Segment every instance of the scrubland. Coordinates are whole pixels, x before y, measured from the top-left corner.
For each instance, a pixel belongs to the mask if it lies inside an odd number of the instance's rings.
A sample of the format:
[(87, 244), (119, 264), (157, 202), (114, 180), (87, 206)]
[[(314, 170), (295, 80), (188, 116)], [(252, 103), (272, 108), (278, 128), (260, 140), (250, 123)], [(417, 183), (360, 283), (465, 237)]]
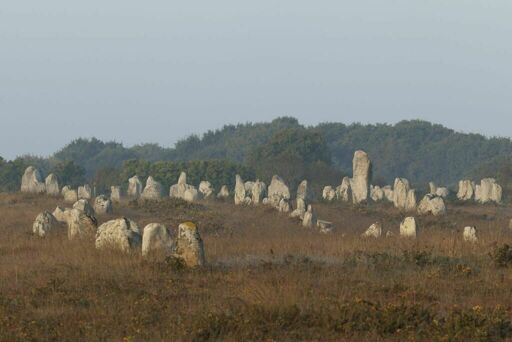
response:
[[(29, 340), (41, 341), (124, 340), (128, 341), (155, 340), (273, 340), (286, 341), (309, 340), (427, 340), (504, 340), (512, 338), (512, 251), (512, 232), (508, 228), (512, 207), (449, 204), (448, 215), (441, 218), (418, 217), (419, 231), (417, 239), (398, 238), (399, 223), (404, 216), (387, 204), (356, 208), (341, 204), (317, 204), (319, 217), (334, 222), (336, 230), (328, 236), (302, 227), (295, 221), (267, 207), (236, 207), (229, 203), (188, 204), (170, 199), (157, 203), (126, 203), (116, 206), (114, 215), (98, 217), (100, 224), (110, 219), (125, 216), (135, 220), (141, 229), (148, 223), (161, 222), (175, 229), (180, 222), (192, 220), (198, 224), (204, 242), (208, 267), (190, 270), (163, 255), (143, 259), (138, 251), (128, 254), (95, 250), (93, 241), (67, 241), (65, 226), (42, 240), (31, 235), (32, 222), (39, 212), (54, 209), (62, 201), (42, 196), (0, 193), (0, 341)], [(383, 223), (384, 231), (393, 231), (394, 237), (376, 239), (361, 239), (360, 234), (377, 219)], [(468, 225), (478, 226), (479, 241), (474, 244), (462, 242), (462, 229)]]

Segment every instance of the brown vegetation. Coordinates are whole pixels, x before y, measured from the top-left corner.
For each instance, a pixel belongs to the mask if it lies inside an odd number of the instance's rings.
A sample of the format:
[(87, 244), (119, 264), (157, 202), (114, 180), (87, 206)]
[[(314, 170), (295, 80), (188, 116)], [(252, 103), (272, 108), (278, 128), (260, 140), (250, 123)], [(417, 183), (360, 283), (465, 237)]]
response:
[[(151, 222), (161, 222), (176, 228), (178, 223), (190, 220), (198, 223), (204, 241), (208, 266), (200, 270), (187, 270), (172, 260), (156, 259), (144, 260), (138, 252), (131, 255), (96, 250), (92, 241), (68, 241), (64, 228), (44, 240), (31, 236), (31, 225), (38, 212), (53, 209), (61, 202), (57, 200), (31, 195), (2, 195), (0, 202), (0, 340), (228, 340), (370, 340), (393, 339), (442, 340), (494, 340), (512, 338), (512, 272), (509, 268), (512, 260), (512, 234), (508, 229), (508, 220), (512, 215), (512, 207), (452, 205), (444, 218), (419, 218), (420, 232), (416, 241), (396, 237), (364, 240), (359, 236), (373, 221), (382, 220), (384, 231), (391, 230), (397, 235), (402, 215), (389, 206), (384, 205), (354, 208), (337, 204), (318, 204), (319, 217), (333, 221), (337, 230), (327, 236), (303, 228), (294, 221), (266, 207), (238, 207), (225, 203), (207, 203), (195, 205), (169, 200), (154, 205), (131, 203), (116, 207), (114, 216), (98, 217), (101, 223), (112, 217), (128, 216), (142, 227)], [(462, 229), (467, 225), (476, 225), (479, 230), (479, 242), (475, 245), (462, 242)]]

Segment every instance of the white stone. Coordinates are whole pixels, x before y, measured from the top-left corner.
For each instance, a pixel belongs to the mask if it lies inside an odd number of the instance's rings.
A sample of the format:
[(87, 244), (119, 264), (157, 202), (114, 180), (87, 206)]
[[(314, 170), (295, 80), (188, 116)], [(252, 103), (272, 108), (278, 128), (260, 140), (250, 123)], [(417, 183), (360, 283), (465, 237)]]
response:
[(84, 199), (81, 199), (74, 203), (73, 208), (73, 209), (77, 209), (81, 211), (90, 216), (95, 216), (95, 212), (93, 207), (90, 205), (88, 201)]
[(194, 188), (188, 188), (185, 192), (183, 196), (183, 199), (188, 202), (190, 203), (198, 201), (200, 197), (200, 193)]
[(53, 215), (56, 220), (61, 223), (67, 223), (67, 222), (71, 209), (67, 208), (63, 208), (59, 206), (57, 206), (52, 215)]
[(78, 188), (78, 199), (84, 199), (88, 200), (92, 199), (92, 191), (91, 187), (87, 184), (84, 185), (79, 187)]
[(416, 219), (413, 217), (408, 217), (404, 219), (404, 220), (400, 225), (400, 236), (405, 237), (412, 238), (416, 238), (417, 232), (417, 228)]
[(72, 240), (78, 238), (86, 238), (92, 236), (96, 233), (97, 226), (97, 222), (95, 217), (87, 215), (84, 211), (77, 209), (71, 209), (68, 213), (67, 217), (68, 235), (68, 239)]
[(430, 182), (429, 185), (429, 194), (431, 194), (436, 195), (437, 193), (437, 189), (438, 189), (437, 185), (433, 182)]
[(245, 185), (240, 175), (236, 175), (234, 201), (235, 205), (241, 205), (245, 203), (246, 194)]
[(382, 188), (382, 189), (384, 193), (384, 197), (388, 202), (392, 202), (394, 201), (394, 197), (393, 188), (390, 186), (388, 185)]
[(338, 199), (344, 202), (348, 202), (352, 200), (352, 198), (351, 181), (349, 177), (344, 177), (340, 186), (338, 186), (336, 190), (336, 194)]
[(475, 196), (475, 200), (480, 203), (485, 204), (485, 203), (494, 202), (500, 204), (502, 200), (502, 187), (497, 183), (495, 179), (491, 178), (482, 179), (480, 185), (476, 186)]
[(62, 190), (61, 192), (64, 198), (64, 201), (68, 203), (75, 203), (78, 199), (78, 195), (76, 190), (72, 189), (68, 186), (65, 186)]
[(38, 193), (38, 194), (46, 192), (45, 184), (42, 180), (41, 174), (40, 174), (39, 170), (32, 166), (29, 166), (25, 171), (22, 177), (21, 186), (21, 192), (30, 193)]
[(54, 216), (50, 213), (46, 211), (44, 212), (39, 214), (36, 218), (34, 223), (33, 224), (33, 234), (38, 236), (41, 237), (45, 237), (51, 230), (55, 229), (56, 225), (57, 225), (57, 221)]
[(287, 199), (283, 198), (280, 202), (278, 208), (279, 212), (288, 213), (290, 210), (290, 205)]
[(201, 193), (201, 197), (205, 199), (209, 199), (213, 197), (214, 193), (214, 191), (213, 187), (211, 183), (207, 181), (201, 181), (199, 185), (199, 192)]
[(362, 234), (362, 237), (369, 238), (367, 237), (376, 238), (380, 238), (382, 234), (382, 227), (381, 223), (378, 222), (373, 224)]
[(405, 211), (407, 207), (408, 197), (409, 192), (410, 188), (408, 179), (402, 178), (397, 178), (396, 180), (395, 178), (393, 193), (393, 198), (394, 206), (399, 209)]
[(163, 196), (163, 189), (162, 185), (158, 182), (151, 176), (149, 176), (146, 182), (146, 185), (141, 195), (141, 198), (145, 200), (158, 200), (162, 198)]
[(290, 195), (290, 191), (288, 187), (285, 183), (283, 179), (276, 175), (274, 175), (272, 179), (271, 183), (268, 189), (268, 198), (271, 205), (276, 208), (280, 208), (280, 204), (283, 199), (289, 201), (291, 196)]
[(437, 189), (435, 195), (436, 193), (436, 195), (445, 199), (449, 197), (450, 193), (448, 189), (449, 188), (444, 187), (440, 187), (438, 188)]
[(427, 194), (420, 203), (418, 207), (418, 213), (421, 215), (425, 215), (430, 214), (434, 216), (438, 216), (446, 214), (446, 207), (443, 198), (436, 195), (431, 194)]
[(171, 251), (172, 243), (172, 239), (170, 234), (165, 225), (157, 223), (151, 223), (146, 226), (143, 230), (142, 245), (142, 255), (145, 256), (149, 255), (152, 251), (161, 251), (165, 253)]
[(185, 172), (181, 172), (177, 184), (171, 186), (170, 189), (169, 196), (172, 198), (177, 198), (189, 201), (193, 198), (196, 197), (195, 194), (197, 191), (197, 198), (192, 201), (194, 201), (202, 197), (198, 190), (194, 186), (187, 184), (187, 175)]
[(352, 185), (351, 183), (353, 202), (355, 204), (359, 204), (368, 201), (370, 179), (371, 173), (371, 163), (369, 158), (366, 152), (360, 150), (355, 152), (353, 160), (353, 172)]
[(133, 249), (140, 247), (142, 239), (138, 225), (132, 220), (125, 218), (112, 220), (105, 223), (100, 226), (97, 231), (95, 245), (99, 249), (113, 249), (128, 252)]
[(317, 220), (317, 226), (319, 229), (320, 233), (324, 234), (328, 234), (332, 232), (334, 229), (333, 223), (328, 221), (322, 220)]
[(60, 195), (60, 191), (59, 184), (57, 177), (52, 173), (53, 174), (48, 175), (45, 180), (45, 185), (46, 193), (51, 196), (58, 196)]
[(205, 265), (205, 256), (203, 243), (197, 227), (194, 223), (190, 222), (179, 224), (175, 256), (184, 261), (185, 265), (189, 267), (197, 267)]
[(473, 243), (478, 241), (477, 236), (477, 231), (476, 227), (472, 226), (467, 226), (469, 227), (465, 227), (463, 233), (463, 237), (464, 241), (469, 242), (473, 242)]
[(217, 195), (217, 198), (222, 199), (228, 199), (230, 195), (228, 187), (225, 185), (224, 184), (221, 188), (221, 189)]
[(304, 227), (308, 228), (312, 228), (317, 225), (317, 217), (316, 212), (311, 205), (309, 205), (307, 210), (305, 214), (304, 213), (304, 218), (302, 224)]
[(383, 201), (385, 196), (384, 193), (383, 189), (379, 186), (371, 186), (370, 189), (370, 196), (372, 200), (372, 201), (377, 202)]
[(252, 192), (254, 184), (254, 182), (250, 181), (248, 181), (244, 183), (244, 187), (246, 192), (246, 197), (252, 197)]
[(412, 212), (416, 210), (417, 206), (417, 200), (415, 190), (410, 189), (408, 193), (406, 205), (406, 209), (405, 207), (406, 212)]
[(137, 175), (135, 175), (128, 180), (128, 187), (127, 194), (130, 199), (138, 199), (141, 195), (143, 190), (143, 186), (142, 183)]
[(113, 212), (112, 202), (108, 197), (104, 195), (101, 195), (96, 197), (94, 204), (94, 210), (97, 214), (101, 214), (103, 215), (108, 214), (112, 214)]
[(335, 188), (334, 190), (332, 186), (325, 186), (322, 193), (322, 197), (325, 201), (329, 201), (329, 202), (333, 201), (336, 197), (336, 193)]
[(112, 202), (119, 203), (121, 202), (123, 198), (121, 186), (111, 186), (111, 193), (110, 198)]
[(462, 201), (467, 201), (472, 200), (475, 194), (475, 183), (469, 180), (461, 180), (458, 185), (459, 189), (458, 188), (457, 198)]
[(257, 181), (253, 183), (251, 191), (252, 199), (252, 204), (257, 205), (261, 203), (265, 195), (266, 191), (266, 184), (262, 182), (258, 179)]

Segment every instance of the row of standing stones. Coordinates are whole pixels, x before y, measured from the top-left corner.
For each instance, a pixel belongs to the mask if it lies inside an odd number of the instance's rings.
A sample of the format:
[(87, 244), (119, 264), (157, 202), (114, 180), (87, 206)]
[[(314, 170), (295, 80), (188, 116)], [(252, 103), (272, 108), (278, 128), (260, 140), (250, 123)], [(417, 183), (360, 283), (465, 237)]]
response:
[[(404, 212), (416, 211), (421, 215), (430, 214), (436, 216), (446, 214), (445, 201), (450, 194), (447, 188), (437, 187), (432, 181), (429, 185), (430, 191), (418, 204), (415, 190), (411, 189), (408, 179), (397, 178), (392, 186), (379, 187), (371, 185), (372, 164), (365, 151), (356, 151), (353, 160), (353, 178), (344, 177), (341, 185), (335, 188), (328, 186), (323, 189), (323, 199), (327, 201), (339, 200), (345, 202), (351, 202), (357, 205), (369, 202), (390, 201), (397, 208)], [(308, 190), (307, 179), (300, 183), (295, 198), (295, 205), (292, 204), (290, 191), (283, 179), (275, 175), (268, 187), (260, 180), (245, 182), (237, 174), (233, 198), (236, 205), (270, 205), (280, 212), (289, 213), (290, 217), (298, 219), (305, 228), (318, 227), (321, 233), (329, 233), (334, 229), (330, 221), (319, 220), (311, 203), (311, 194)], [(21, 192), (44, 193), (55, 196), (61, 194), (68, 203), (78, 203), (82, 200), (89, 200), (93, 198), (93, 189), (87, 184), (75, 190), (66, 185), (60, 191), (57, 177), (51, 173), (43, 182), (40, 172), (33, 167), (28, 167), (22, 178)], [(216, 195), (210, 182), (202, 181), (198, 188), (187, 183), (187, 174), (181, 173), (177, 183), (170, 188), (169, 193), (170, 198), (179, 198), (189, 202), (194, 202), (201, 199), (227, 199), (231, 196), (228, 187), (224, 185)], [(460, 180), (457, 198), (462, 201), (474, 200), (479, 203), (502, 202), (502, 188), (493, 178), (485, 178), (478, 184), (468, 180)], [(151, 176), (147, 179), (145, 187), (137, 175), (129, 179), (126, 199), (159, 200), (165, 196), (163, 186)], [(125, 198), (120, 186), (112, 186), (110, 198), (102, 194), (94, 199), (94, 210), (99, 213), (112, 213), (112, 201), (119, 202)], [(362, 235), (376, 237), (382, 235), (377, 222)], [(401, 226), (411, 227), (411, 218), (407, 218)], [(467, 227), (466, 231), (477, 232), (473, 227)], [(400, 235), (415, 236), (411, 233), (404, 233)], [(67, 233), (73, 235), (74, 230), (70, 229)]]

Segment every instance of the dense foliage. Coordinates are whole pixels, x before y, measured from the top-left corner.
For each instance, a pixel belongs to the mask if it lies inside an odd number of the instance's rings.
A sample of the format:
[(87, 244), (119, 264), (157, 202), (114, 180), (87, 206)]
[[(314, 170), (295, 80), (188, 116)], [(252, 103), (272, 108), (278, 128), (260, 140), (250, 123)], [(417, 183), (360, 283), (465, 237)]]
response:
[[(279, 174), (294, 186), (301, 179), (307, 178), (318, 187), (328, 184), (338, 184), (342, 175), (351, 175), (351, 164), (354, 151), (360, 149), (367, 151), (373, 163), (374, 183), (379, 184), (392, 184), (395, 177), (406, 177), (418, 188), (433, 180), (440, 185), (455, 186), (461, 178), (497, 177), (505, 187), (512, 186), (512, 162), (512, 140), (503, 138), (487, 138), (481, 135), (459, 133), (439, 125), (417, 120), (400, 122), (394, 125), (383, 124), (367, 125), (357, 124), (325, 123), (312, 127), (304, 127), (295, 118), (283, 117), (267, 123), (227, 125), (221, 129), (207, 132), (201, 136), (193, 135), (179, 142), (171, 149), (152, 144), (139, 145), (128, 148), (117, 142), (103, 142), (97, 139), (77, 139), (47, 159), (28, 157), (22, 157), (12, 161), (1, 160), (0, 165), (0, 189), (4, 191), (18, 188), (20, 176), (27, 165), (36, 165), (46, 173), (60, 163), (62, 168), (69, 162), (85, 171), (85, 177), (101, 188), (108, 188), (108, 183), (127, 180), (127, 160), (140, 160), (136, 169), (132, 161), (130, 170), (145, 176), (148, 168), (167, 185), (171, 178), (177, 178), (178, 171), (173, 169), (175, 165), (199, 165), (203, 161), (214, 161), (228, 165), (242, 165), (256, 177), (268, 182), (273, 173)], [(217, 178), (210, 172), (196, 173), (203, 176), (207, 175), (214, 184), (228, 183), (224, 176), (233, 172), (231, 168)], [(75, 184), (83, 176), (77, 171), (76, 175), (63, 175), (66, 179), (65, 183)], [(192, 174), (191, 182), (197, 183), (196, 176)], [(170, 174), (164, 175), (166, 169)], [(58, 173), (64, 173), (57, 168)]]

